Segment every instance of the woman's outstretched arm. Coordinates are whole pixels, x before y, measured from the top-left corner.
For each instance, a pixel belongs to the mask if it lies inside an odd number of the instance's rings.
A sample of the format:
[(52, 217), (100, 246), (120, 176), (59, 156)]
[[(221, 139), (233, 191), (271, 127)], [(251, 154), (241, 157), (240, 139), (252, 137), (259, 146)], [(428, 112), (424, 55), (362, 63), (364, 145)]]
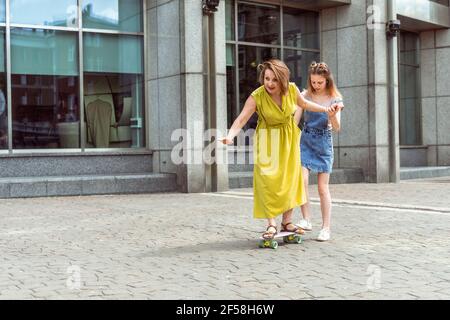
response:
[(225, 138), (221, 138), (218, 140), (225, 144), (232, 144), (234, 138), (238, 135), (240, 131), (250, 118), (256, 110), (256, 103), (255, 99), (251, 96), (249, 96), (244, 105), (243, 109), (239, 115), (233, 123), (229, 131), (227, 136)]

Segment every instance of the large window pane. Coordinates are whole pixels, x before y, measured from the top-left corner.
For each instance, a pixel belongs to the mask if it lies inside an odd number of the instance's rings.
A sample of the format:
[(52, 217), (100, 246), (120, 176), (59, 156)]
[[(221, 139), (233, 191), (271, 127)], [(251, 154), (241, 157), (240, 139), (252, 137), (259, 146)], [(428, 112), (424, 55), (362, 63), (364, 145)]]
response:
[(435, 2), (440, 4), (442, 5), (449, 6), (449, 0), (430, 0), (431, 2)]
[(238, 6), (238, 40), (240, 41), (269, 44), (280, 44), (280, 12), (279, 7), (264, 5), (240, 4)]
[[(228, 126), (231, 126), (232, 122), (239, 114), (250, 93), (259, 86), (257, 68), (258, 64), (271, 58), (281, 58), (286, 62), (291, 71), (291, 81), (295, 82), (300, 88), (306, 86), (308, 66), (312, 60), (320, 61), (319, 44), (319, 20), (318, 13), (282, 6), (272, 5), (265, 3), (260, 4), (238, 1), (236, 15), (234, 14), (235, 1), (227, 0), (225, 4), (226, 28), (226, 38), (229, 42), (226, 46)], [(244, 129), (255, 128), (257, 121), (256, 113), (249, 121)], [(238, 56), (235, 58), (235, 45), (230, 42), (235, 41), (238, 48)], [(297, 51), (287, 47), (299, 48)], [(279, 18), (282, 11), (283, 19)], [(265, 47), (258, 44), (270, 45)], [(237, 31), (233, 28), (237, 24)], [(233, 36), (237, 33), (237, 39)], [(252, 46), (248, 42), (256, 44)], [(283, 44), (283, 50), (279, 47)]]
[(83, 3), (82, 13), (83, 17), (83, 27), (86, 28), (107, 29), (134, 32), (143, 32), (142, 21), (142, 0), (84, 0)]
[(5, 56), (5, 31), (0, 29), (0, 149), (4, 149), (8, 148), (8, 111), (7, 105), (8, 107), (6, 96), (6, 79)]
[(12, 28), (11, 32), (12, 100), (13, 137), (13, 148), (23, 149), (44, 148), (80, 148), (79, 137), (78, 58), (77, 33), (48, 30)]
[(284, 7), (283, 10), (283, 19), (284, 41), (284, 45), (293, 47), (315, 49), (319, 49), (319, 24), (318, 13), (300, 10), (298, 9)]
[(11, 57), (12, 73), (19, 74), (48, 75), (69, 75), (73, 76), (78, 75), (78, 59), (77, 34), (70, 32), (64, 32), (52, 30), (32, 29), (22, 29), (16, 28), (11, 30)]
[(420, 99), (417, 94), (418, 90), (417, 83), (419, 76), (419, 68), (405, 65), (399, 65), (399, 75), (400, 79), (399, 84), (399, 111), (400, 137), (400, 145), (421, 145), (420, 124)]
[(419, 38), (417, 34), (403, 31), (400, 35), (399, 44), (399, 121), (400, 129), (399, 136), (401, 145), (419, 145), (422, 143), (421, 139), (421, 118), (420, 87), (419, 83), (420, 79), (419, 48)]
[(226, 48), (227, 56), (226, 70), (227, 82), (227, 112), (228, 128), (230, 128), (234, 120), (239, 112), (236, 105), (236, 74), (235, 51), (235, 46), (227, 44)]
[(225, 11), (226, 31), (226, 40), (234, 40), (235, 38), (235, 26), (234, 11), (235, 13), (234, 1), (230, 0), (229, 0), (225, 2)]
[(78, 17), (77, 0), (57, 0), (59, 1), (51, 0), (11, 0), (11, 23), (41, 25), (73, 27), (77, 26)]
[(320, 60), (320, 53), (316, 52), (312, 52), (297, 50), (284, 50), (284, 60), (289, 68), (291, 73), (291, 77), (290, 81), (295, 82), (300, 89), (308, 87), (307, 86), (308, 68), (311, 62)]
[(0, 22), (5, 22), (6, 20), (6, 8), (5, 1), (7, 0), (0, 0)]
[(86, 121), (86, 147), (91, 148), (118, 148), (145, 147), (144, 133), (143, 86), (143, 37), (121, 35), (91, 34), (87, 32), (84, 36), (84, 94)]
[(94, 72), (109, 72), (126, 73), (139, 74), (143, 72), (143, 42), (142, 37), (135, 36), (99, 34), (84, 33), (84, 67), (85, 71)]
[(410, 32), (402, 32), (399, 39), (400, 53), (399, 59), (401, 64), (415, 65), (419, 65), (419, 50), (420, 50), (419, 46), (418, 35)]
[[(247, 46), (239, 46), (239, 81), (240, 111), (244, 105), (247, 98), (254, 90), (260, 86), (258, 75), (257, 66), (261, 63), (269, 59), (274, 58), (280, 59), (281, 57), (280, 50), (275, 48), (270, 48)], [(257, 120), (256, 112), (248, 122), (244, 129), (251, 128), (256, 128)]]

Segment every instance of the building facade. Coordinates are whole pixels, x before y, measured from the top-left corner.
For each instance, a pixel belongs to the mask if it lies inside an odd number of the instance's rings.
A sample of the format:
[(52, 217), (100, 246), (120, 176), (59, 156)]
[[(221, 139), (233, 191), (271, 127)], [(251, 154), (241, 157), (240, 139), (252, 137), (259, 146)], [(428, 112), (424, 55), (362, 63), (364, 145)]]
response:
[[(221, 0), (214, 12), (213, 1), (191, 0), (71, 0), (58, 1), (34, 0), (1, 0), (0, 5), (0, 162), (0, 193), (1, 197), (168, 191), (201, 192), (229, 189), (231, 177), (241, 171), (251, 170), (251, 134), (257, 119), (256, 115), (249, 121), (241, 144), (227, 149), (210, 142), (224, 134), (239, 113), (247, 97), (257, 86), (257, 65), (272, 56), (284, 60), (290, 68), (293, 81), (300, 87), (305, 87), (307, 66), (314, 60), (328, 62), (346, 104), (342, 117), (342, 131), (334, 136), (335, 168), (359, 168), (362, 173), (362, 182), (398, 182), (401, 167), (450, 166), (450, 130), (445, 121), (450, 113), (450, 14), (449, 0), (316, 0)], [(400, 21), (400, 32), (395, 34), (396, 20)]]

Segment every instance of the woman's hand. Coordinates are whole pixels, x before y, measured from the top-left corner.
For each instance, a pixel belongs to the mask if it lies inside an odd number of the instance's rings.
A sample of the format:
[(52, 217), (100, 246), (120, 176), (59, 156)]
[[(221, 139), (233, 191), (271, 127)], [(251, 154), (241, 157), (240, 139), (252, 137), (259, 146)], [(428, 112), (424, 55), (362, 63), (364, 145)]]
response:
[(227, 137), (221, 137), (223, 138), (219, 138), (218, 141), (219, 141), (226, 145), (230, 145), (233, 144), (233, 139), (231, 139)]

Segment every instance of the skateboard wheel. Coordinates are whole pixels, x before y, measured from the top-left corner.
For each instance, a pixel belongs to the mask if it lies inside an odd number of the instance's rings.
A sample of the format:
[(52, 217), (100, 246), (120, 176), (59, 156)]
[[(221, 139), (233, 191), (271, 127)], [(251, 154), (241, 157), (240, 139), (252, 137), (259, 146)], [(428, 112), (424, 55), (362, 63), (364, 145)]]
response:
[(298, 235), (295, 239), (295, 241), (298, 245), (299, 244), (302, 242), (302, 238), (299, 236)]
[(260, 240), (258, 244), (259, 248), (266, 248), (271, 246), (271, 241), (269, 240)]
[(272, 244), (271, 242), (270, 246), (272, 249), (276, 249), (278, 246), (278, 242), (276, 241), (272, 241)]

